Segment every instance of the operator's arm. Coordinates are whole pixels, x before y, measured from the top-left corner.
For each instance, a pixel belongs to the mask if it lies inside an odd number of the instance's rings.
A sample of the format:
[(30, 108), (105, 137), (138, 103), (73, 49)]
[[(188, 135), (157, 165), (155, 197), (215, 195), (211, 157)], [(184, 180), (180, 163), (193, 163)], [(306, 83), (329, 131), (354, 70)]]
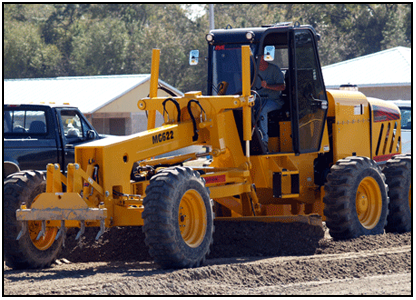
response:
[(285, 82), (283, 74), (279, 67), (275, 65), (270, 64), (266, 70), (268, 77), (266, 74), (265, 78), (267, 80), (262, 80), (261, 85), (262, 87), (270, 90), (279, 91), (283, 91), (285, 88)]
[(285, 83), (271, 85), (267, 84), (267, 82), (266, 81), (262, 81), (261, 84), (262, 87), (268, 89), (278, 91), (283, 91), (285, 88)]

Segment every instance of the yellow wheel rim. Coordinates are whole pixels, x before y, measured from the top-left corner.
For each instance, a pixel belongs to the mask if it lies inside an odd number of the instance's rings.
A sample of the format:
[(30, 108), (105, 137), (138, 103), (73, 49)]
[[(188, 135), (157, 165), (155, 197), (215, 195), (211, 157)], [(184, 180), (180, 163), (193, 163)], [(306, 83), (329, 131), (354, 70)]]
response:
[[(54, 227), (50, 227), (46, 226), (45, 233), (45, 235), (40, 237), (38, 240), (36, 240), (40, 231), (41, 231), (42, 226), (42, 222), (40, 221), (28, 221), (28, 229), (31, 240), (33, 244), (37, 249), (42, 250), (46, 250), (50, 247), (51, 247), (55, 240), (58, 230), (58, 228)], [(38, 197), (35, 197), (32, 204), (36, 201)], [(39, 192), (44, 192), (45, 190), (41, 191)], [(45, 222), (48, 223), (48, 221)]]
[(58, 228), (54, 227), (46, 227), (45, 235), (40, 237), (38, 241), (36, 239), (38, 235), (41, 230), (42, 224), (41, 226), (41, 221), (28, 221), (28, 227), (31, 240), (35, 247), (40, 250), (45, 250), (52, 246), (53, 242), (54, 243)]
[(357, 191), (356, 198), (356, 209), (359, 220), (363, 227), (367, 229), (371, 229), (375, 227), (378, 223), (381, 215), (382, 209), (382, 201), (381, 192), (378, 184), (374, 178), (370, 177), (365, 177), (360, 183)]
[(198, 247), (202, 242), (204, 238), (206, 233), (207, 223), (207, 214), (203, 199), (199, 193), (195, 190), (188, 190), (183, 196), (179, 205), (179, 209), (178, 218), (180, 231), (183, 239), (187, 245), (193, 248)]

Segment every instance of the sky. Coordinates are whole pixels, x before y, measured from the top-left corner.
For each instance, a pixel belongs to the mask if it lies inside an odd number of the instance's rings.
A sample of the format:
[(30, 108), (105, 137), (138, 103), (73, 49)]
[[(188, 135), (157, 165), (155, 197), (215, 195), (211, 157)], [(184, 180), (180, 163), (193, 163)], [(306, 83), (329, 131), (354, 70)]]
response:
[(204, 15), (206, 12), (205, 8), (205, 4), (191, 4), (189, 9), (188, 18), (192, 19), (190, 20), (195, 20), (200, 17)]

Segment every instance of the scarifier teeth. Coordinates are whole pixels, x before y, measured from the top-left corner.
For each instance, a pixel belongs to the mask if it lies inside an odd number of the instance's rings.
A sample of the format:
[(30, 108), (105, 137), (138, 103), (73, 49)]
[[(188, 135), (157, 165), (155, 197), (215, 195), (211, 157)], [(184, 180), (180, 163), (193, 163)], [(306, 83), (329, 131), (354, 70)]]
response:
[(85, 221), (80, 221), (81, 225), (80, 231), (78, 233), (75, 239), (76, 240), (77, 240), (84, 234), (85, 230)]
[(102, 235), (105, 231), (105, 222), (106, 221), (102, 220), (100, 222), (100, 229), (95, 239), (97, 242), (98, 240)]
[(16, 240), (18, 240), (27, 232), (28, 226), (27, 222), (21, 222), (22, 224), (22, 228), (17, 237)]
[(58, 239), (66, 230), (65, 225), (65, 221), (63, 220), (61, 220), (61, 225), (59, 230), (55, 238), (55, 240), (59, 240)]
[(43, 238), (46, 234), (46, 222), (44, 219), (41, 223), (41, 230), (38, 235), (36, 239), (37, 240), (39, 240), (43, 235)]

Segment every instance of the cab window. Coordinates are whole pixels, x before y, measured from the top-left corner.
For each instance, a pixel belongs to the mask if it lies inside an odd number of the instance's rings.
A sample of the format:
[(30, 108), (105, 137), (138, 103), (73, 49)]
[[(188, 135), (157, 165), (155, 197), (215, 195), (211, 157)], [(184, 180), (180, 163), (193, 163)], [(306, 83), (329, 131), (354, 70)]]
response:
[(310, 152), (319, 150), (327, 107), (327, 100), (321, 73), (321, 69), (317, 57), (316, 48), (314, 45), (314, 39), (311, 33), (307, 30), (298, 30), (295, 34), (295, 47), (297, 87), (297, 92), (299, 115), (299, 148), (300, 152)]

